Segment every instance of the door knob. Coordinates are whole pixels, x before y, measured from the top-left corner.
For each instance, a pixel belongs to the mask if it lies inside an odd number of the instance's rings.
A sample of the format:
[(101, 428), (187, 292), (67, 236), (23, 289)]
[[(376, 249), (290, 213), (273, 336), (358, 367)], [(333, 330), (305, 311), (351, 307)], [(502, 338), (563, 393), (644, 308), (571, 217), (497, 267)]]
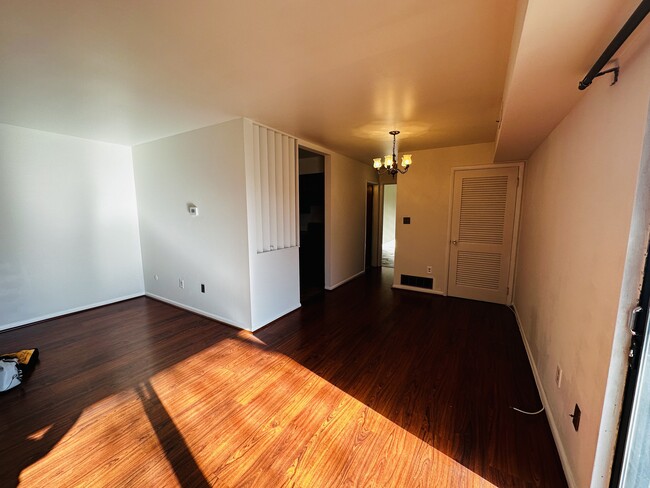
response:
[(453, 240), (451, 241), (453, 245), (457, 245), (457, 240)]

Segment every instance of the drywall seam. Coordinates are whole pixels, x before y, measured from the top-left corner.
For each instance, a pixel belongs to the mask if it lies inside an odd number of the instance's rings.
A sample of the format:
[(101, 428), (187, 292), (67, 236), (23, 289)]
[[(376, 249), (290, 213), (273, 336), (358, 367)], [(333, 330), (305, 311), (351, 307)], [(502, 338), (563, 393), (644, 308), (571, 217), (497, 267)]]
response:
[(331, 286), (326, 286), (325, 289), (330, 291), (335, 289), (340, 286), (364, 274), (365, 273), (365, 269), (360, 272), (348, 278), (343, 280), (336, 284)]
[(222, 317), (218, 315), (209, 313), (197, 308), (193, 307), (156, 295), (148, 292), (144, 295), (151, 298), (174, 306), (194, 313), (223, 323), (232, 326), (245, 330), (250, 331), (250, 328), (247, 328), (245, 324), (238, 323), (232, 320)]
[(541, 379), (532, 355), (529, 344), (523, 330), (518, 312), (514, 304), (509, 307), (512, 311), (515, 317), (516, 321), (527, 355), (533, 374), (539, 395), (543, 405), (551, 430), (555, 443), (568, 484), (570, 488), (577, 488), (567, 454), (562, 443), (556, 423), (555, 419), (549, 407), (549, 402), (542, 384)]
[(75, 313), (100, 307), (143, 296), (146, 295), (142, 292), (123, 296), (82, 306), (53, 313), (3, 325), (0, 325), (0, 331), (6, 330), (47, 320)]

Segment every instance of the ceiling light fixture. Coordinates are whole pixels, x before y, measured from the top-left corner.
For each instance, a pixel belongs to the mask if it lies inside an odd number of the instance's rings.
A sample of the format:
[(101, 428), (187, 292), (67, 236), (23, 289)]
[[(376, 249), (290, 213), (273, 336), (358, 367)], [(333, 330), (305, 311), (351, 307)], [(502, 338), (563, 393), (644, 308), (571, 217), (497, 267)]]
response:
[(379, 174), (390, 174), (394, 179), (397, 173), (404, 174), (407, 172), (412, 162), (411, 155), (409, 154), (402, 155), (401, 166), (405, 169), (400, 169), (397, 163), (396, 136), (401, 132), (394, 130), (389, 132), (393, 137), (393, 148), (392, 155), (386, 155), (383, 160), (380, 158), (373, 159), (373, 167), (377, 170)]

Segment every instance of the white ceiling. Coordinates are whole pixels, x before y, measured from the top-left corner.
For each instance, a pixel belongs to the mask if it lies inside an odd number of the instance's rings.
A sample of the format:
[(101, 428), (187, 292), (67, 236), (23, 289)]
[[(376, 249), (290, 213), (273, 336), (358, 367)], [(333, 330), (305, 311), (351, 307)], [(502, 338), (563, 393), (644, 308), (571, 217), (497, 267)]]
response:
[[(243, 116), (364, 161), (386, 153), (390, 146), (389, 129), (401, 130), (401, 149), (410, 150), (494, 141), (507, 72), (509, 81), (497, 153), (512, 159), (526, 157), (580, 96), (575, 86), (639, 0), (403, 0), (397, 2), (326, 0), (227, 1), (223, 0), (53, 0), (46, 2), (3, 0), (0, 4), (0, 122), (109, 142), (131, 145)], [(517, 4), (523, 13), (511, 55), (511, 42)], [(533, 91), (523, 84), (533, 79)]]

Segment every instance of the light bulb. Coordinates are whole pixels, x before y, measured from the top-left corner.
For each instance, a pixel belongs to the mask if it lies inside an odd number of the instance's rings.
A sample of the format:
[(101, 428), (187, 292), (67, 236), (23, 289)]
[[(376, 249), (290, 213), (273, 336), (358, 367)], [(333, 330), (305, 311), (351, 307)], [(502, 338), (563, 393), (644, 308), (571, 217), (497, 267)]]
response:
[(402, 165), (403, 167), (407, 167), (411, 165), (412, 163), (411, 155), (410, 154), (406, 154), (402, 156)]
[(381, 168), (382, 164), (382, 162), (381, 158), (374, 158), (373, 161), (373, 166), (376, 170), (377, 169)]
[(384, 165), (387, 169), (388, 168), (392, 166), (392, 159), (391, 155), (386, 155), (384, 158)]

